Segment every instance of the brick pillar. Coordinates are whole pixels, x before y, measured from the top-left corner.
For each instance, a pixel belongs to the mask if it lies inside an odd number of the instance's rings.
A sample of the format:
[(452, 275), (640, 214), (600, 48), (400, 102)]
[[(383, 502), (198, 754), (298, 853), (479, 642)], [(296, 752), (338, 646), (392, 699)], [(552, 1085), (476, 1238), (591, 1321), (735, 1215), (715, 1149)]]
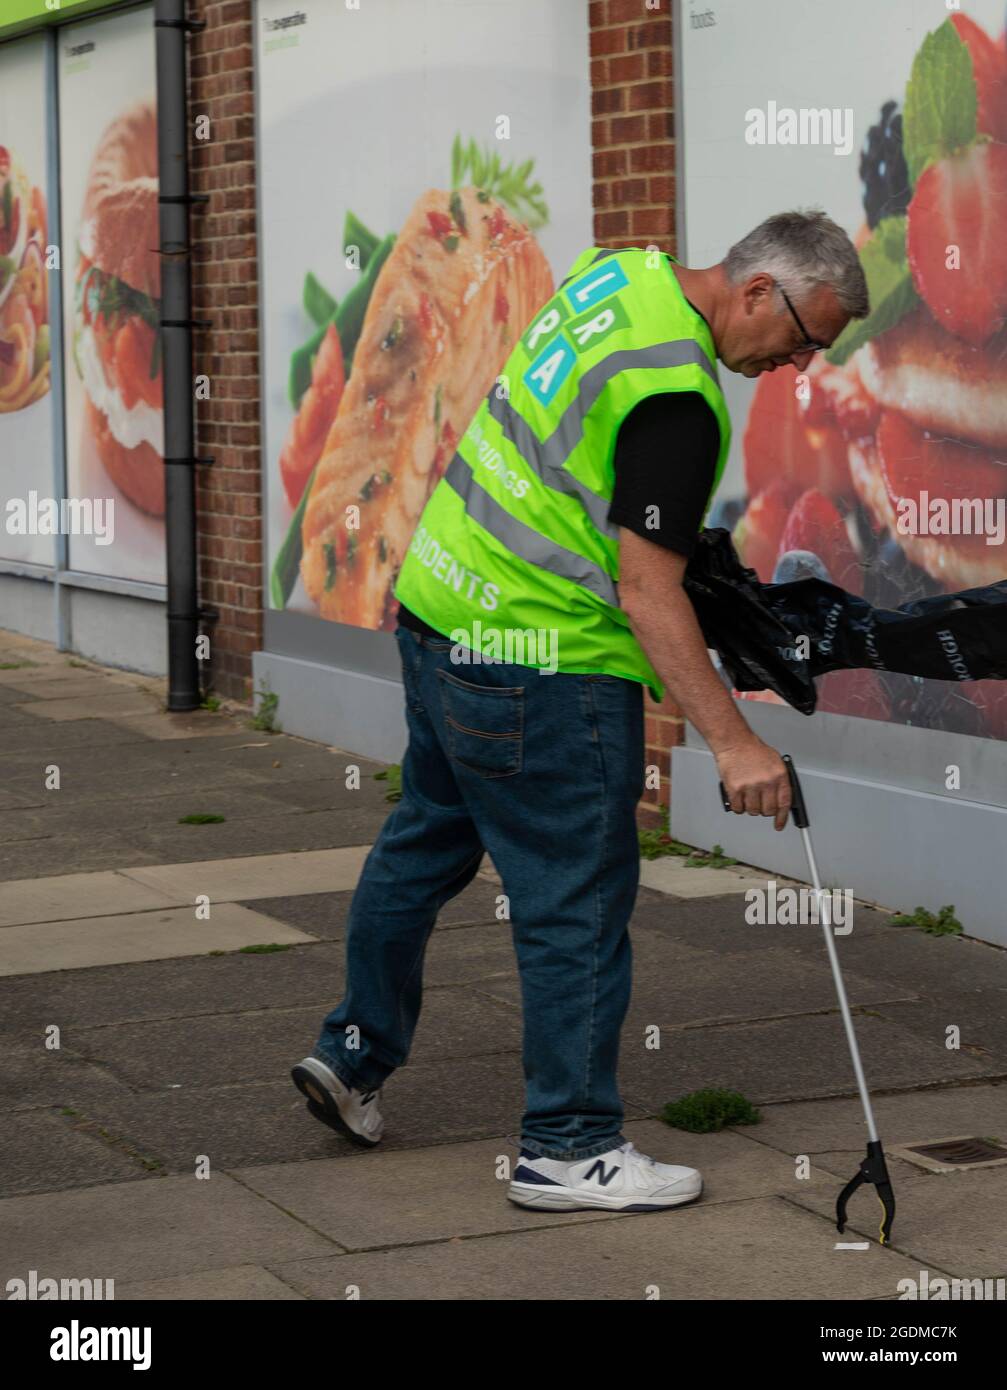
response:
[[(675, 173), (672, 0), (591, 0), (589, 12), (592, 110), (594, 240), (596, 245), (610, 247), (651, 245), (675, 255)], [(638, 811), (638, 822), (647, 828), (664, 825), (660, 804), (670, 805), (670, 750), (683, 740), (684, 722), (679, 709), (668, 696), (658, 707), (645, 692), (645, 738), (647, 763), (660, 769), (661, 787), (646, 790)]]
[[(218, 694), (247, 701), (252, 693), (251, 653), (262, 644), (263, 541), (259, 412), (260, 379), (255, 179), (252, 0), (203, 0), (189, 12), (206, 20), (206, 29), (190, 39), (190, 151), (193, 192), (209, 194), (209, 203), (192, 214), (194, 318), (209, 320), (213, 328), (194, 337), (194, 372), (209, 377), (210, 397), (196, 402), (198, 452), (215, 456), (216, 464), (197, 473), (197, 516), (201, 602), (217, 610), (220, 619), (211, 627), (211, 685)], [(208, 139), (198, 139), (200, 118), (208, 118)]]

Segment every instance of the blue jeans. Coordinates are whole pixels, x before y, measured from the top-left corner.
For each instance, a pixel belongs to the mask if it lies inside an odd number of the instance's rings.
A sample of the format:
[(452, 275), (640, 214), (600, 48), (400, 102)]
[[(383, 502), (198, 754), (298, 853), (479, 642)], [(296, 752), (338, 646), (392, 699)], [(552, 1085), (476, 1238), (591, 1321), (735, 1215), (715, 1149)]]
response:
[(625, 1142), (616, 1076), (620, 1034), (631, 990), (631, 949), (628, 928), (640, 880), (636, 812), (644, 781), (643, 688), (638, 682), (607, 676), (541, 672), (535, 667), (503, 663), (452, 663), (450, 639), (432, 640), (400, 625), (396, 631), (402, 665), (409, 743), (402, 765), (402, 796), (368, 855), (351, 904), (346, 936), (347, 994), (325, 1019), (314, 1053), (352, 1087), (375, 1090), (407, 1059), (421, 1008), (423, 956), (440, 907), (470, 884), (488, 850), (507, 894), (523, 1004), (523, 1063), (527, 1091), (520, 1144), (537, 1154), (561, 1159), (588, 1158)]

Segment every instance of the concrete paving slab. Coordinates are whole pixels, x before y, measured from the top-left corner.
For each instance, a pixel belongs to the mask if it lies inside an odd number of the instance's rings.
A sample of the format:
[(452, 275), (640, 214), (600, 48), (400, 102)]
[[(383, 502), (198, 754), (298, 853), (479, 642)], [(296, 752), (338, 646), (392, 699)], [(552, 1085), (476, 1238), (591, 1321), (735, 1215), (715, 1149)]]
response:
[[(279, 815), (267, 804), (267, 809), (259, 816), (242, 816), (220, 823), (197, 825), (171, 825), (141, 827), (120, 831), (134, 847), (145, 852), (149, 862), (175, 863), (204, 858), (208, 859), (288, 852), (292, 853), (343, 846), (370, 845), (376, 839), (386, 818), (383, 811), (361, 804), (330, 811), (300, 812), (285, 811)], [(259, 803), (267, 799), (259, 795)]]
[(103, 1142), (98, 1135), (80, 1128), (73, 1117), (46, 1110), (35, 1110), (6, 1116), (0, 1131), (0, 1197), (84, 1187), (105, 1182), (144, 1178), (150, 1175), (137, 1160)]
[[(950, 1133), (999, 1136), (1007, 1143), (1007, 1084), (1003, 1082), (922, 1090), (871, 1097), (878, 1128), (885, 1148), (932, 1141)], [(848, 1154), (863, 1152), (867, 1136), (859, 1099), (831, 1099), (766, 1105), (762, 1110), (763, 1120), (757, 1127), (759, 1141), (787, 1152), (826, 1154), (838, 1151)]]
[(484, 1300), (642, 1300), (656, 1297), (669, 1300), (832, 1300), (880, 1298), (896, 1293), (897, 1279), (915, 1274), (911, 1262), (895, 1252), (875, 1246), (864, 1252), (834, 1251), (835, 1230), (828, 1222), (777, 1197), (704, 1206), (702, 1202), (655, 1214), (644, 1213), (587, 1221), (574, 1218), (548, 1229), (440, 1242), (406, 1249), (273, 1264), (279, 1276), (310, 1298), (345, 1298), (347, 1285), (358, 1285), (361, 1299)]
[(94, 873), (117, 870), (123, 866), (150, 864), (151, 855), (128, 842), (122, 834), (97, 830), (83, 831), (73, 833), (65, 832), (55, 835), (17, 841), (0, 846), (0, 881), (7, 879), (45, 878), (67, 874)]
[(741, 866), (728, 866), (721, 869), (702, 867), (687, 868), (683, 857), (666, 856), (651, 860), (641, 860), (640, 881), (642, 886), (667, 894), (683, 898), (718, 897), (730, 893), (745, 893), (750, 887), (765, 885), (765, 875)]
[(155, 889), (165, 898), (179, 904), (192, 902), (195, 893), (205, 894), (213, 901), (238, 902), (267, 896), (342, 890), (354, 887), (371, 846), (360, 846), (181, 863), (125, 870), (125, 874), (136, 882)]
[[(188, 1018), (181, 1028), (177, 1019), (96, 1027), (72, 1025), (64, 1030), (64, 1044), (89, 1057), (134, 1087), (161, 1088), (174, 1084), (189, 1088), (268, 1079), (283, 1074), (315, 1045), (324, 1015), (316, 1005), (305, 1007), (279, 1008)], [(504, 1007), (455, 988), (425, 991), (423, 1010), (410, 1054), (413, 1062), (464, 1060), (520, 1048), (521, 1022)], [(334, 998), (325, 1014), (339, 1001)]]
[(332, 1244), (219, 1171), (207, 1180), (190, 1176), (111, 1184), (82, 1190), (10, 1198), (0, 1203), (0, 1283), (12, 1277), (26, 1278), (31, 1268), (42, 1276), (110, 1278), (121, 1283), (233, 1268), (240, 1264), (277, 1264), (333, 1252)]
[[(509, 923), (494, 923), (485, 926), (474, 925), (463, 931), (434, 932), (429, 940), (424, 965), (424, 983), (430, 987), (447, 984), (483, 987), (488, 981), (501, 986), (518, 981), (517, 966)], [(500, 990), (500, 998), (506, 998), (505, 990)]]
[(42, 789), (40, 778), (37, 790), (31, 792), (13, 790), (9, 787), (4, 787), (0, 792), (0, 809), (6, 810), (10, 809), (35, 807), (43, 804), (43, 798), (46, 794)]
[(21, 680), (7, 682), (7, 688), (21, 691), (33, 701), (64, 700), (106, 695), (120, 696), (124, 693), (139, 693), (129, 681), (68, 668), (64, 671), (24, 672)]
[(381, 765), (376, 763), (361, 764), (361, 781), (358, 789), (348, 789), (339, 765), (335, 768), (336, 776), (307, 778), (271, 785), (261, 793), (275, 806), (283, 806), (292, 811), (318, 811), (344, 808), (348, 805), (359, 803), (380, 811), (386, 816), (395, 809), (395, 804), (385, 800), (384, 783), (375, 780), (368, 769), (379, 770)]
[[(189, 793), (200, 801), (220, 790), (254, 790), (252, 779), (239, 772), (230, 773), (217, 769), (212, 780), (206, 777), (194, 758), (181, 766), (163, 768), (140, 766), (132, 773), (116, 769), (128, 758), (131, 764), (137, 745), (129, 745), (129, 751), (118, 747), (106, 748), (104, 752), (104, 768), (94, 765), (83, 768), (71, 768), (60, 753), (36, 756), (30, 771), (10, 779), (9, 788), (30, 799), (32, 804), (44, 803), (44, 798), (58, 797), (61, 804), (69, 803), (76, 809), (80, 823), (101, 824), (106, 807), (125, 804), (141, 789), (145, 795), (152, 796)], [(61, 785), (57, 792), (47, 791), (43, 785), (43, 768), (54, 761), (61, 769)], [(139, 747), (145, 749), (151, 745), (146, 742)]]
[(173, 712), (162, 710), (156, 713), (109, 715), (106, 721), (132, 735), (160, 741), (220, 737), (223, 732), (218, 723), (219, 716), (209, 711)]
[[(50, 748), (61, 751), (63, 778), (74, 777), (80, 782), (90, 776), (97, 783), (103, 774), (109, 777), (133, 776), (134, 792), (140, 787), (146, 794), (155, 794), (159, 782), (174, 772), (184, 773), (191, 764), (198, 770), (206, 787), (235, 782), (247, 785), (255, 779), (243, 773), (237, 759), (226, 755), (242, 748), (242, 735), (222, 730), (212, 737), (193, 736), (183, 739), (158, 740), (125, 730), (102, 718), (57, 722), (31, 717), (31, 727), (19, 726), (22, 731), (16, 749), (5, 750), (4, 759), (14, 777), (39, 761), (39, 756)], [(129, 767), (111, 765), (105, 749), (112, 744), (128, 748)]]
[(942, 1000), (926, 1000), (913, 1003), (889, 1002), (878, 1006), (881, 1014), (925, 1041), (936, 1041), (946, 1047), (948, 1039), (947, 1030), (951, 1024), (960, 1028), (960, 1048), (962, 1052), (987, 1061), (1002, 1073), (1007, 1073), (1007, 989), (969, 990), (968, 992), (955, 990)]
[(342, 987), (345, 951), (341, 943), (310, 942), (281, 952), (245, 953), (237, 949), (218, 956), (202, 955), (54, 972), (47, 977), (19, 976), (0, 980), (0, 1015), (7, 1031), (22, 1037), (25, 1030), (37, 1031), (40, 1016), (64, 1026), (71, 1024), (92, 1026), (245, 1011), (259, 1008), (314, 1005), (326, 1013)]
[(476, 924), (503, 924), (497, 916), (500, 885), (486, 882), (478, 874), (470, 885), (460, 894), (443, 906), (438, 916), (437, 929)]
[[(361, 782), (366, 781), (365, 768), (371, 766), (367, 760), (360, 759), (318, 744), (280, 734), (271, 735), (248, 729), (246, 737), (228, 750), (221, 746), (209, 746), (206, 755), (208, 763), (226, 761), (250, 774), (256, 779), (278, 786), (310, 780), (330, 778), (344, 782), (346, 766), (352, 762), (361, 768)], [(379, 788), (385, 790), (384, 782), (376, 782)]]
[[(196, 955), (82, 969), (62, 969), (42, 980), (35, 976), (12, 976), (0, 980), (0, 1015), (8, 1032), (18, 1035), (37, 1028), (40, 1016), (57, 1023), (90, 1026), (248, 1011), (273, 1007), (316, 1007), (322, 1017), (344, 992), (345, 950), (342, 942), (316, 942), (311, 939), (289, 951), (247, 954), (235, 949), (222, 956)], [(496, 927), (476, 928), (465, 934), (436, 934), (428, 948), (425, 975), (426, 988), (453, 985), (477, 986), (482, 980), (517, 971), (510, 942)], [(263, 928), (275, 937), (275, 928)]]
[(22, 651), (7, 648), (0, 652), (0, 685), (4, 685), (24, 679), (25, 673), (45, 667), (48, 673), (64, 669), (66, 662), (65, 655), (56, 652), (50, 647), (44, 652), (28, 654)]
[(290, 1058), (281, 1075), (267, 1082), (244, 1084), (239, 1076), (229, 1086), (133, 1091), (125, 1087), (96, 1098), (81, 1111), (87, 1122), (104, 1130), (118, 1146), (144, 1154), (156, 1166), (158, 1175), (191, 1175), (197, 1155), (205, 1155), (216, 1172), (235, 1167), (329, 1157), (336, 1153), (367, 1156), (364, 1152), (310, 1116), (304, 1099), (290, 1081), (289, 1068), (305, 1054), (302, 1050)]
[[(675, 898), (642, 888), (638, 895), (632, 924), (634, 932), (659, 934), (707, 952), (763, 951), (768, 947), (781, 947), (826, 957), (822, 927), (815, 924), (750, 924), (745, 919), (746, 907), (745, 896), (737, 893), (692, 899)], [(849, 935), (833, 938), (845, 953), (848, 942), (870, 933), (875, 935), (887, 927), (889, 917), (858, 903), (853, 904), (853, 930)]]
[(3, 1050), (4, 1065), (0, 1077), (0, 1111), (26, 1111), (48, 1106), (78, 1110), (102, 1099), (121, 1098), (125, 1088), (107, 1070), (76, 1054), (64, 1043), (58, 1050), (45, 1047), (46, 1026), (54, 1020), (40, 1020), (36, 1034), (28, 1040), (5, 1033), (0, 1034), (0, 1046)]
[[(217, 1169), (340, 1156), (368, 1159), (372, 1156), (310, 1116), (304, 1099), (290, 1081), (289, 1070), (309, 1049), (304, 1046), (295, 1047), (271, 1080), (248, 1084), (236, 1068), (230, 1085), (135, 1092), (123, 1086), (94, 1095), (83, 1113), (118, 1139), (160, 1161), (169, 1173), (192, 1173), (195, 1154), (207, 1154)], [(516, 1149), (525, 1101), (520, 1059), (513, 1054), (492, 1054), (468, 1059), (463, 1070), (455, 1060), (409, 1065), (392, 1074), (382, 1091), (386, 1127), (381, 1152), (509, 1135)], [(642, 1114), (631, 1105), (626, 1108), (630, 1120)]]
[[(635, 1035), (643, 1047), (648, 1028), (673, 1029), (689, 1025), (803, 1015), (837, 1008), (835, 987), (823, 948), (821, 961), (799, 959), (782, 948), (768, 948), (755, 956), (748, 952), (719, 955), (715, 974), (711, 972), (709, 955), (665, 938), (632, 934), (634, 991), (624, 1031), (624, 1045)], [(850, 1005), (876, 1005), (901, 993), (895, 985), (875, 985), (860, 975), (843, 972)], [(498, 981), (481, 983), (480, 988), (519, 1007), (520, 993), (517, 980), (508, 976)], [(909, 990), (902, 990), (903, 997), (912, 997)]]
[[(848, 959), (853, 969), (879, 980), (911, 981), (916, 993), (938, 999), (949, 997), (952, 992), (1007, 987), (1007, 952), (990, 944), (963, 937), (933, 937), (912, 928), (889, 926), (886, 930), (867, 934), (855, 929), (849, 937), (836, 939), (844, 970)], [(799, 937), (794, 949), (804, 954), (813, 948), (809, 938)]]
[(114, 913), (137, 912), (165, 906), (172, 900), (154, 887), (110, 871), (88, 874), (68, 874), (0, 883), (0, 927), (33, 922), (47, 922), (77, 919), (83, 914), (98, 916)]
[[(1007, 1173), (1002, 1169), (992, 1168), (941, 1174), (931, 1174), (893, 1184), (896, 1201), (896, 1214), (891, 1245), (915, 1264), (917, 1279), (922, 1269), (951, 1272), (954, 1276), (983, 1279), (1003, 1279), (1007, 1270)], [(846, 1238), (855, 1239), (851, 1232), (876, 1240), (881, 1210), (875, 1194), (860, 1190), (849, 1204)], [(817, 1214), (828, 1216), (827, 1195), (819, 1188), (798, 1193), (795, 1203)]]
[(16, 704), (0, 697), (0, 708), (3, 712), (2, 716), (5, 733), (9, 734), (16, 729), (20, 736), (38, 728), (38, 721), (18, 708)]
[[(494, 1139), (396, 1152), (381, 1147), (367, 1153), (362, 1164), (339, 1159), (238, 1169), (235, 1174), (251, 1187), (351, 1251), (545, 1227), (566, 1224), (568, 1216), (527, 1210), (499, 1200), (517, 1158), (516, 1148), (504, 1140)], [(734, 1202), (791, 1191), (798, 1185), (792, 1158), (747, 1139), (740, 1131), (705, 1135), (686, 1134), (655, 1121), (628, 1121), (623, 1132), (641, 1151), (661, 1161), (698, 1168), (704, 1179), (703, 1203)], [(583, 1211), (568, 1214), (571, 1222), (617, 1219), (617, 1214)], [(831, 1192), (834, 1181), (830, 1173), (813, 1178)]]
[[(513, 1231), (528, 1231), (557, 1225), (557, 1214), (528, 1211), (501, 1199), (516, 1159), (516, 1149), (504, 1140), (488, 1140), (395, 1152), (369, 1151), (361, 1162), (339, 1158), (233, 1170), (248, 1187), (303, 1220), (336, 1243), (354, 1251)], [(617, 1220), (614, 1213), (580, 1211), (567, 1214), (570, 1225)]]
[(131, 714), (146, 715), (152, 712), (152, 700), (141, 692), (126, 689), (113, 691), (105, 690), (62, 698), (51, 698), (19, 704), (14, 707), (39, 718), (57, 721), (85, 719), (102, 719), (110, 716)]
[(178, 1275), (171, 1278), (146, 1281), (129, 1281), (115, 1288), (115, 1302), (162, 1300), (217, 1301), (303, 1301), (304, 1296), (295, 1291), (262, 1265), (242, 1265), (229, 1268)]
[[(272, 801), (246, 786), (220, 787), (208, 792), (166, 790), (161, 794), (143, 795), (119, 801), (102, 801), (98, 814), (103, 828), (116, 831), (152, 828), (190, 831), (195, 834), (208, 827), (177, 825), (180, 817), (198, 813), (220, 814), (228, 821), (269, 817), (275, 810)], [(79, 802), (66, 800), (57, 792), (52, 792), (35, 808), (0, 809), (0, 841), (42, 834), (51, 835), (71, 833), (80, 828), (82, 808)]]
[[(341, 940), (344, 936), (354, 890), (350, 889), (341, 892), (301, 894), (289, 897), (266, 897), (247, 900), (248, 907), (280, 919), (322, 938)], [(476, 925), (496, 924), (496, 888), (477, 877), (470, 886), (444, 906), (438, 916), (435, 932)]]
[(197, 920), (193, 907), (77, 919), (41, 925), (36, 923), (4, 928), (0, 937), (0, 977), (44, 973), (68, 969), (199, 955), (216, 950), (237, 950), (248, 945), (300, 943), (312, 940), (306, 934), (235, 904), (215, 904), (208, 920)]
[[(738, 1091), (755, 1104), (855, 1093), (855, 1084), (840, 1015), (836, 1012), (769, 1021), (683, 1028), (665, 1036), (659, 1051), (635, 1047), (620, 1052), (620, 1076), (625, 1096), (651, 1112), (693, 1090), (716, 1086)], [(978, 1059), (947, 1052), (942, 1046), (925, 1043), (887, 1020), (859, 1014), (855, 1022), (864, 1069), (872, 1091), (917, 1087), (990, 1076), (991, 1068)]]

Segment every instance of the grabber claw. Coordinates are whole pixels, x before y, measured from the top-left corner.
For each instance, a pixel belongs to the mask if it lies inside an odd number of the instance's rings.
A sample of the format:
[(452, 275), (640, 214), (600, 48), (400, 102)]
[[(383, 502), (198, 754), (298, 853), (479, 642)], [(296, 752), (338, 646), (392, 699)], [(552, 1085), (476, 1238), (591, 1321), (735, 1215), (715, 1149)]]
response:
[(836, 1215), (837, 1232), (843, 1233), (846, 1222), (847, 1200), (860, 1185), (868, 1183), (874, 1186), (883, 1210), (883, 1216), (879, 1229), (879, 1240), (882, 1245), (889, 1244), (896, 1208), (893, 1190), (888, 1174), (881, 1141), (868, 1142), (866, 1157), (862, 1160), (858, 1172), (842, 1190), (837, 1200)]

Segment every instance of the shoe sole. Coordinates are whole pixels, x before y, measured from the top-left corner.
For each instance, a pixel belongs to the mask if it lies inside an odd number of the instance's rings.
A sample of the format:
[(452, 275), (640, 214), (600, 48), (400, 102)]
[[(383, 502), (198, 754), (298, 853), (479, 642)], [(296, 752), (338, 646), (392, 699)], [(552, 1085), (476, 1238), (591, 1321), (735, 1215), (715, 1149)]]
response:
[(360, 1147), (373, 1148), (380, 1142), (380, 1136), (376, 1139), (367, 1137), (352, 1129), (344, 1119), (333, 1096), (320, 1084), (318, 1078), (307, 1068), (299, 1064), (290, 1071), (294, 1083), (307, 1100), (307, 1109), (311, 1115)]
[(626, 1212), (650, 1212), (663, 1210), (696, 1201), (702, 1194), (703, 1188), (673, 1196), (656, 1203), (632, 1202), (608, 1197), (604, 1194), (580, 1193), (572, 1189), (546, 1188), (532, 1184), (511, 1183), (507, 1193), (508, 1199), (516, 1205), (537, 1210), (564, 1211), (583, 1209), (621, 1211)]

